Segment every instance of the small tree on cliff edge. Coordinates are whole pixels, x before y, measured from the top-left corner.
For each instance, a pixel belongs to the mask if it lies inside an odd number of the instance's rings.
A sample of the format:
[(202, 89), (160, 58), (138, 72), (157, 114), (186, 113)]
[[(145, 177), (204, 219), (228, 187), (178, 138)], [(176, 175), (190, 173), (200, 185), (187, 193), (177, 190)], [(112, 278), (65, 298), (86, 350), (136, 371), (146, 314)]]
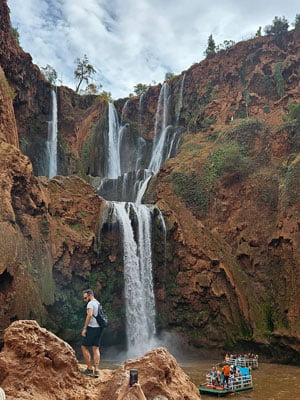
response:
[(207, 57), (211, 57), (215, 55), (216, 53), (216, 45), (214, 40), (212, 34), (211, 34), (208, 39), (208, 45), (204, 53), (205, 56)]
[(300, 30), (300, 14), (297, 14), (295, 18), (295, 22), (293, 23), (293, 27), (294, 26), (296, 30)]
[(284, 16), (282, 18), (277, 16), (275, 16), (272, 25), (267, 25), (264, 29), (266, 35), (277, 36), (282, 34), (288, 31), (289, 25), (289, 24), (287, 20)]
[(83, 59), (78, 58), (75, 60), (76, 68), (74, 72), (74, 76), (78, 81), (75, 92), (78, 93), (80, 87), (83, 81), (85, 81), (87, 85), (89, 84), (89, 80), (91, 79), (93, 74), (97, 72), (96, 71), (93, 66), (89, 63), (87, 55), (84, 55)]

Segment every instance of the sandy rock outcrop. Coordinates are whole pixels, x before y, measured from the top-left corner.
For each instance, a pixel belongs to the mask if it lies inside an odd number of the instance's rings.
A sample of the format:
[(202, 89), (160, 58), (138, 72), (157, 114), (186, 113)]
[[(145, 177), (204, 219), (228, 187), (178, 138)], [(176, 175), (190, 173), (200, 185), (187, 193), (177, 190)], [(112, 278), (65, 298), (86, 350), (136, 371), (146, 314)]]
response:
[(38, 325), (35, 321), (28, 321), (24, 320), (15, 322), (5, 331), (5, 344), (0, 356), (0, 379), (1, 385), (5, 391), (8, 400), (13, 399), (33, 399), (48, 400), (53, 399), (62, 400), (71, 398), (75, 400), (92, 399), (88, 393), (89, 386), (87, 380), (80, 374), (74, 350), (68, 344)]
[(200, 398), (196, 387), (178, 365), (174, 357), (169, 354), (164, 348), (158, 348), (149, 352), (139, 359), (126, 361), (121, 367), (113, 371), (101, 370), (101, 379), (96, 379), (84, 376), (80, 373), (74, 350), (66, 343), (53, 334), (38, 325), (36, 321), (30, 320), (14, 321), (5, 332), (5, 344), (0, 356), (0, 384), (6, 392), (7, 400), (31, 400), (35, 399), (44, 400), (116, 400), (120, 387), (124, 384), (124, 380), (128, 381), (129, 370), (136, 367), (139, 371), (139, 380), (147, 399), (151, 399), (158, 395), (163, 395), (169, 400), (196, 400)]

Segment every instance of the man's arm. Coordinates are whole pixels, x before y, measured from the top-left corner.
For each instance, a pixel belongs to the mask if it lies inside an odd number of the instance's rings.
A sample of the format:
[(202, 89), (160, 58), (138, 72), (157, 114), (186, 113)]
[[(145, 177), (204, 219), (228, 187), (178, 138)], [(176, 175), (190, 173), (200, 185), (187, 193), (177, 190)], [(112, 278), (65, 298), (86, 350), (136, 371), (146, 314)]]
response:
[(87, 315), (85, 320), (84, 325), (82, 332), (82, 336), (86, 336), (86, 331), (87, 327), (90, 322), (91, 319), (93, 315), (93, 308), (88, 308), (87, 311)]

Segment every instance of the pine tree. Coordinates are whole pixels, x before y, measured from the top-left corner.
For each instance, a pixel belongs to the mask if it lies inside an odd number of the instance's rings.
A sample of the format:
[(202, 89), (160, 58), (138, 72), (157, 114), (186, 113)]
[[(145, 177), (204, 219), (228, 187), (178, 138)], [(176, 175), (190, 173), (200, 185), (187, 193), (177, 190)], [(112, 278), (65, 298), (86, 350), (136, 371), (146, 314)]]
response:
[(211, 57), (215, 55), (216, 53), (216, 45), (214, 40), (212, 34), (211, 34), (208, 39), (208, 45), (204, 53), (205, 56), (207, 57)]

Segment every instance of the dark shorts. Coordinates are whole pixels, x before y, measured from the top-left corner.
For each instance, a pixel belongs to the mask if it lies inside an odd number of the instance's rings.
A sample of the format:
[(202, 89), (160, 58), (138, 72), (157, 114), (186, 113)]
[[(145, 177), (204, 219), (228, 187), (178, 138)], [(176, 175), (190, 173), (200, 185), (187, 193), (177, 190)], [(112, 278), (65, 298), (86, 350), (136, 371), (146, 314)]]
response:
[(86, 336), (82, 336), (82, 340), (81, 345), (88, 347), (95, 346), (99, 347), (100, 345), (103, 329), (100, 327), (95, 328), (87, 326)]

